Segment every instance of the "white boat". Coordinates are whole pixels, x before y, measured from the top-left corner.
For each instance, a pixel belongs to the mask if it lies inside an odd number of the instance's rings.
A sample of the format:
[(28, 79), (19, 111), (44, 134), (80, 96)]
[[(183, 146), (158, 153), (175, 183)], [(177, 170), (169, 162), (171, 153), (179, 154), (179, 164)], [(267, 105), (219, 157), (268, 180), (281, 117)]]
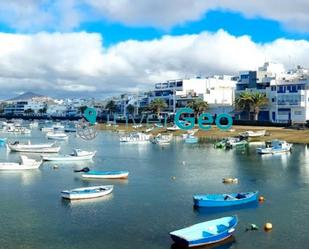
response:
[(152, 131), (153, 129), (154, 131), (154, 127), (149, 127), (151, 128), (148, 128), (144, 131), (147, 133)]
[(173, 136), (172, 134), (167, 134), (163, 135), (159, 133), (155, 138), (153, 138), (151, 142), (155, 144), (163, 145), (170, 144), (171, 140), (172, 140)]
[(7, 125), (9, 126), (5, 126), (1, 131), (3, 133), (20, 134), (30, 134), (31, 132), (31, 130), (24, 127), (11, 125)]
[(42, 127), (41, 130), (43, 132), (53, 132), (54, 130), (54, 128), (52, 127)]
[(61, 140), (66, 140), (68, 139), (68, 135), (64, 133), (56, 133), (48, 132), (46, 135), (46, 136), (48, 139)]
[(131, 133), (127, 135), (120, 136), (120, 142), (123, 143), (139, 144), (142, 143), (149, 143), (151, 137), (152, 136), (147, 134), (138, 132), (139, 133)]
[(260, 131), (254, 131), (256, 132), (252, 131), (247, 131), (239, 134), (242, 136), (247, 137), (260, 137), (265, 136), (266, 132), (266, 130), (262, 130)]
[(79, 149), (75, 149), (72, 154), (59, 156), (42, 156), (42, 159), (45, 161), (75, 161), (86, 160), (90, 160), (95, 156), (96, 152), (95, 150), (94, 152), (84, 151)]
[(171, 126), (173, 127), (167, 127), (166, 129), (169, 131), (176, 131), (181, 129), (176, 125)]
[(21, 157), (21, 161), (20, 163), (12, 162), (0, 162), (0, 170), (22, 170), (35, 169), (39, 168), (42, 163), (42, 161), (37, 161), (33, 159), (31, 159), (23, 155), (19, 157)]
[(60, 146), (44, 147), (32, 147), (35, 145), (30, 145), (30, 147), (28, 147), (25, 145), (20, 146), (19, 144), (14, 144), (8, 143), (7, 145), (10, 150), (16, 152), (34, 153), (58, 153), (60, 150)]
[(34, 121), (30, 123), (29, 126), (31, 128), (37, 128), (38, 126), (38, 122), (36, 121)]
[(142, 127), (144, 125), (140, 124), (136, 124), (138, 125), (133, 125), (132, 128), (137, 129)]
[(287, 141), (279, 140), (272, 140), (271, 142), (267, 142), (266, 145), (266, 147), (264, 148), (261, 147), (256, 149), (257, 153), (262, 154), (274, 154), (290, 152), (291, 148), (292, 148), (292, 144), (285, 142)]
[(61, 196), (66, 199), (74, 200), (85, 199), (96, 198), (104, 196), (110, 194), (113, 190), (113, 185), (107, 185), (103, 186), (97, 186), (81, 188), (78, 188), (70, 190), (65, 190), (61, 192)]
[(191, 129), (193, 130), (188, 130), (187, 133), (183, 134), (182, 133), (182, 138), (185, 139), (189, 138), (190, 136), (194, 136), (197, 131), (198, 133), (198, 129)]
[(83, 175), (82, 173), (82, 178), (99, 179), (124, 179), (128, 178), (129, 172), (124, 170), (118, 171), (112, 170), (114, 171), (101, 171), (91, 170), (87, 172), (86, 171)]
[(28, 140), (28, 144), (22, 144), (18, 141), (13, 142), (15, 143), (9, 142), (9, 144), (14, 145), (18, 148), (32, 149), (43, 148), (49, 148), (54, 146), (56, 144), (54, 143), (47, 143), (33, 144), (29, 141)]

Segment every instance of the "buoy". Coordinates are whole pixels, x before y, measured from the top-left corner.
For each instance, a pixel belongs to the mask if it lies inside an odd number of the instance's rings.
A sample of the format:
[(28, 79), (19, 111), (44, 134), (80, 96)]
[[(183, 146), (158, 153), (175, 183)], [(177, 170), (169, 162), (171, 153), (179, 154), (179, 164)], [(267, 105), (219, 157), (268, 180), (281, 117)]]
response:
[(175, 180), (177, 178), (174, 176), (173, 175), (172, 180)]
[(265, 200), (264, 196), (259, 196), (259, 202), (264, 202)]
[(272, 224), (268, 222), (264, 225), (264, 230), (267, 231), (273, 230), (272, 229)]
[(185, 161), (182, 162), (184, 166), (186, 163)]
[(54, 165), (53, 168), (54, 169), (58, 169), (60, 167), (58, 165)]

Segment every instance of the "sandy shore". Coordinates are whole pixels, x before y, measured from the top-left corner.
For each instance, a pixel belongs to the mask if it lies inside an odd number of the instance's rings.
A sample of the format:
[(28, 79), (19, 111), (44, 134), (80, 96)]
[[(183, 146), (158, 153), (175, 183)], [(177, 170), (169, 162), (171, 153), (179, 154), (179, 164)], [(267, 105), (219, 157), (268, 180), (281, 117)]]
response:
[[(254, 138), (254, 141), (263, 141), (275, 139), (279, 139), (284, 140), (288, 142), (294, 143), (309, 144), (309, 130), (300, 130), (290, 129), (278, 127), (267, 127), (245, 126), (240, 126), (234, 125), (230, 131), (224, 131), (220, 130), (214, 126), (208, 131), (199, 130), (195, 135), (199, 137), (201, 141), (212, 140), (217, 140), (223, 138), (237, 135), (242, 132), (250, 130), (255, 131), (262, 130), (266, 130), (269, 135), (264, 137)], [(116, 126), (108, 126), (105, 124), (99, 124), (99, 130), (111, 130), (117, 132), (145, 131), (147, 129), (144, 124), (142, 128), (134, 129), (130, 123), (127, 128), (125, 124), (120, 124)], [(157, 128), (149, 132), (154, 135), (160, 133), (164, 133), (169, 132), (164, 128)], [(187, 132), (180, 130), (172, 132), (175, 136), (180, 135)]]

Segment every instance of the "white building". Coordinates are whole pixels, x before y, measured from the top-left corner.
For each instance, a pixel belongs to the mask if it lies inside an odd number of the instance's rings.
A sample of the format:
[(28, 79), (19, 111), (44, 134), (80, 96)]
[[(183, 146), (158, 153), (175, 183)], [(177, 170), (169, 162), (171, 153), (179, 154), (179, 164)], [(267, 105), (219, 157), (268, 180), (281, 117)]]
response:
[(208, 112), (213, 114), (217, 114), (231, 112), (233, 109), (234, 98), (234, 94), (236, 83), (232, 76), (224, 76), (215, 76), (203, 78), (198, 77), (196, 78), (174, 80), (170, 80), (164, 83), (159, 83), (155, 85), (155, 89), (151, 93), (149, 98), (149, 102), (156, 98), (161, 98), (165, 100), (168, 106), (168, 111), (173, 112), (180, 108), (184, 107), (191, 101), (195, 99), (201, 99), (207, 102), (209, 106)]

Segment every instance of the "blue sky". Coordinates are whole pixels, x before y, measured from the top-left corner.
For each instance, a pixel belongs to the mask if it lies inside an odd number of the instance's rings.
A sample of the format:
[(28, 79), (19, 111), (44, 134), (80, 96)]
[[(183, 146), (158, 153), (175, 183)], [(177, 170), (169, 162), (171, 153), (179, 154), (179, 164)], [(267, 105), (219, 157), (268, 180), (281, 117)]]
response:
[(110, 0), (11, 0), (0, 2), (0, 85), (3, 90), (1, 94), (10, 96), (25, 91), (37, 91), (43, 94), (59, 96), (91, 96), (100, 97), (127, 92), (133, 92), (151, 89), (155, 83), (177, 78), (223, 74), (237, 75), (240, 70), (254, 70), (266, 61), (281, 63), (288, 69), (299, 64), (309, 68), (309, 2), (305, 0), (281, 0), (279, 6), (276, 0), (261, 1), (253, 0), (248, 1), (230, 0), (124, 0), (120, 1)]
[(259, 43), (270, 42), (279, 38), (298, 39), (309, 39), (309, 34), (305, 32), (289, 30), (285, 29), (280, 22), (259, 17), (255, 18), (245, 18), (242, 13), (222, 11), (219, 10), (215, 11), (209, 11), (206, 15), (205, 13), (199, 21), (189, 21), (183, 24), (170, 28), (167, 30), (161, 28), (147, 27), (134, 27), (125, 25), (118, 22), (113, 22), (106, 20), (102, 20), (82, 23), (81, 26), (76, 29), (78, 31), (84, 30), (90, 32), (97, 32), (102, 34), (104, 38), (104, 45), (109, 46), (119, 42), (131, 39), (140, 40), (145, 40), (158, 39), (164, 35), (173, 35), (196, 34), (205, 31), (215, 32), (221, 29), (223, 29), (231, 34), (236, 36), (247, 35), (251, 37), (253, 41)]

